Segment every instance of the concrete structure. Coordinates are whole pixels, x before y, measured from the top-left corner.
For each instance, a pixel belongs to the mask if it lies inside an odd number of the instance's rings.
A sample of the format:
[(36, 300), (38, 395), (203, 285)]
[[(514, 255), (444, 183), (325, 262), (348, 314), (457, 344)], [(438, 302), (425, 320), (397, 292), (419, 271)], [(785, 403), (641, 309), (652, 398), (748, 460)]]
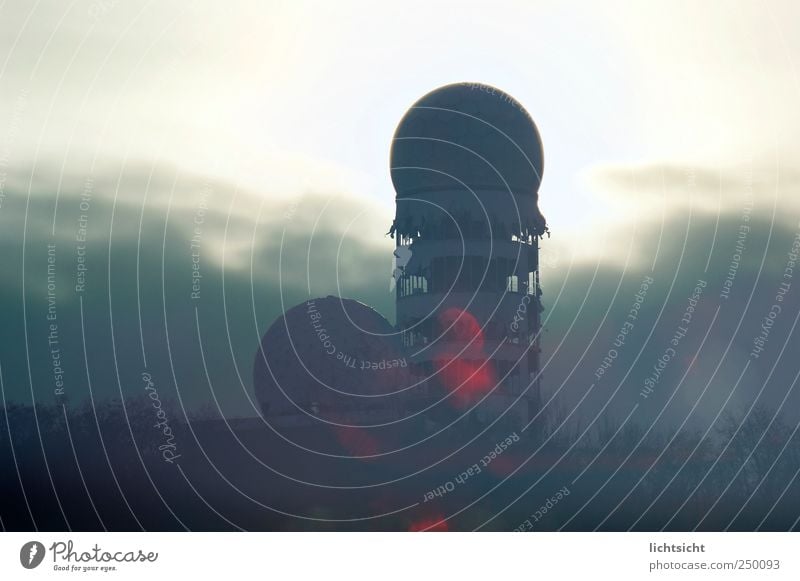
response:
[(396, 255), (412, 256), (397, 276), (396, 323), (413, 364), (413, 371), (431, 386), (442, 387), (455, 406), (462, 409), (480, 402), (476, 410), (480, 421), (489, 421), (506, 411), (517, 422), (526, 423), (539, 407), (539, 339), (541, 306), (538, 267), (538, 242), (548, 229), (537, 203), (543, 167), (542, 145), (537, 128), (526, 110), (508, 94), (489, 86), (472, 82), (445, 86), (422, 97), (409, 110), (396, 129), (391, 154), (391, 175), (396, 192), (396, 216), (389, 233), (396, 239)]
[(374, 309), (356, 301), (331, 296), (310, 300), (287, 310), (264, 335), (254, 363), (254, 390), (263, 415), (272, 426), (305, 428), (315, 426), (333, 430), (378, 428), (386, 442), (407, 424), (412, 441), (419, 424), (429, 431), (460, 422), (467, 411), (475, 411), (470, 417), (486, 424), (500, 417), (515, 426), (525, 425), (539, 408), (539, 341), (541, 304), (538, 268), (538, 242), (548, 229), (536, 203), (543, 167), (542, 145), (535, 124), (521, 105), (506, 93), (485, 85), (464, 83), (439, 88), (416, 102), (398, 124), (391, 150), (391, 177), (397, 193), (395, 218), (389, 233), (396, 239), (395, 262), (390, 289), (396, 293), (396, 323), (394, 327)]

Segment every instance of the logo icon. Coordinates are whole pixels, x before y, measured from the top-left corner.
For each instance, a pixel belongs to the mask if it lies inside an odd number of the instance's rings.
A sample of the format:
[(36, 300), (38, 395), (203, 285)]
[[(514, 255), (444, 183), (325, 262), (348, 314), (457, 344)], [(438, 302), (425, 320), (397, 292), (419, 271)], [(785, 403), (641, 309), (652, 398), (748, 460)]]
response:
[(43, 544), (37, 541), (30, 541), (23, 545), (20, 551), (20, 561), (23, 567), (27, 569), (33, 569), (40, 565), (45, 556), (45, 548)]

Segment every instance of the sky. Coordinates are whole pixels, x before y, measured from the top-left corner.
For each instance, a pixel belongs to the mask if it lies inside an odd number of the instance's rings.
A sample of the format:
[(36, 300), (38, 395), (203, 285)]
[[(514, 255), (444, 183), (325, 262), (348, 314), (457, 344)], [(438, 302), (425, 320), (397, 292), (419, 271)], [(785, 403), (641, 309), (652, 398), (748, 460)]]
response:
[[(161, 323), (171, 317), (190, 340), (195, 335), (193, 306), (208, 319), (218, 365), (211, 366), (212, 382), (237, 385), (219, 392), (223, 407), (249, 414), (250, 366), (258, 338), (281, 311), (311, 295), (337, 294), (361, 299), (393, 319), (393, 297), (384, 291), (391, 269), (392, 241), (385, 236), (394, 213), (388, 154), (393, 131), (406, 109), (428, 91), (454, 81), (480, 81), (506, 90), (527, 108), (538, 126), (544, 143), (545, 168), (539, 203), (554, 235), (541, 244), (552, 391), (564, 381), (564, 401), (578, 401), (586, 386), (571, 383), (576, 362), (593, 369), (607, 344), (589, 339), (611, 332), (643, 273), (657, 271), (664, 285), (660, 304), (677, 310), (701, 270), (719, 278), (727, 269), (744, 207), (752, 197), (754, 218), (760, 226), (742, 270), (751, 276), (736, 289), (738, 305), (756, 321), (764, 314), (748, 297), (752, 288), (769, 303), (773, 282), (799, 221), (798, 166), (800, 37), (792, 33), (800, 8), (793, 2), (506, 2), (488, 9), (485, 2), (335, 2), (131, 2), (124, 0), (37, 1), (0, 4), (0, 236), (9, 252), (0, 259), (6, 276), (0, 289), (11, 308), (3, 314), (6, 327), (24, 335), (24, 325), (42, 325), (45, 243), (59, 241), (63, 280), (71, 275), (80, 197), (92, 179), (90, 291), (97, 309), (86, 309), (83, 326), (96, 330), (98, 350), (108, 348), (111, 325), (135, 360), (139, 343), (168, 344)], [(192, 266), (187, 247), (201, 203), (204, 207), (203, 262), (212, 299), (199, 306), (154, 290), (172, 275), (183, 293)], [(38, 355), (7, 336), (2, 359), (10, 393), (30, 398), (26, 364)], [(206, 380), (189, 339), (174, 349), (186, 357), (184, 382), (197, 384)], [(125, 389), (144, 355), (127, 370), (101, 369), (110, 379), (97, 383), (112, 395)], [(725, 350), (729, 337), (721, 332), (710, 362), (735, 378), (735, 356)], [(80, 330), (79, 298), (65, 289), (60, 298), (68, 324)], [(134, 294), (131, 278), (160, 253), (144, 290)], [(172, 363), (152, 354), (148, 366), (160, 365), (163, 378), (181, 376)], [(80, 345), (75, 346), (70, 373), (79, 377)], [(667, 321), (656, 332), (668, 337), (673, 329)]]
[[(515, 96), (532, 114), (542, 132), (547, 163), (540, 204), (553, 223), (563, 231), (607, 213), (608, 174), (652, 170), (656, 167), (692, 164), (712, 172), (729, 171), (751, 158), (765, 172), (790, 164), (798, 152), (793, 138), (800, 126), (795, 103), (800, 85), (795, 65), (800, 42), (788, 27), (800, 11), (794, 3), (724, 2), (613, 2), (607, 3), (507, 2), (488, 19), (485, 3), (374, 3), (234, 2), (221, 8), (216, 2), (137, 3), (114, 0), (65, 3), (46, 0), (33, 3), (7, 3), (2, 7), (2, 126), (17, 125), (10, 148), (16, 162), (85, 168), (95, 157), (175, 165), (242, 184), (273, 200), (310, 189), (337, 189), (376, 200), (390, 211), (393, 194), (388, 176), (388, 148), (394, 127), (408, 106), (431, 89), (449, 82), (475, 80), (498, 86)], [(23, 94), (25, 110), (15, 116), (15, 101)]]

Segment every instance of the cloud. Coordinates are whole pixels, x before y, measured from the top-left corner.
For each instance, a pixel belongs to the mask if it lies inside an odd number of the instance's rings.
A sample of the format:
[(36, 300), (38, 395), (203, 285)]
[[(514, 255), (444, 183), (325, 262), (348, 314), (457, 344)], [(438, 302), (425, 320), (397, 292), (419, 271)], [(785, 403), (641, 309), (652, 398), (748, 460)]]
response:
[(716, 168), (689, 164), (682, 166), (672, 164), (610, 165), (595, 166), (586, 171), (584, 179), (600, 198), (607, 202), (622, 219), (659, 219), (663, 211), (672, 214), (691, 210), (705, 214), (738, 213), (749, 198), (755, 205), (771, 209), (773, 200), (781, 209), (798, 208), (800, 203), (796, 193), (800, 185), (800, 171), (792, 167), (782, 167), (748, 159), (736, 166)]
[[(334, 192), (272, 197), (169, 167), (146, 168), (129, 165), (121, 175), (117, 169), (98, 171), (92, 182), (89, 206), (80, 206), (87, 179), (71, 174), (62, 178), (55, 238), (51, 234), (57, 173), (41, 166), (32, 184), (25, 242), (25, 319), (22, 302), (22, 246), (28, 174), (10, 176), (6, 202), (0, 211), (3, 279), (0, 283), (3, 373), (7, 399), (30, 401), (29, 358), (34, 398), (51, 402), (55, 387), (48, 341), (47, 244), (56, 243), (56, 296), (58, 332), (67, 394), (77, 402), (89, 394), (86, 361), (96, 399), (138, 394), (143, 370), (148, 369), (165, 398), (174, 397), (190, 408), (216, 398), (227, 415), (253, 414), (251, 376), (253, 359), (261, 336), (283, 310), (313, 296), (336, 295), (359, 299), (393, 320), (394, 296), (387, 291), (393, 243), (385, 234), (391, 216), (384, 207), (356, 195)], [(609, 406), (610, 414), (627, 414), (638, 400), (642, 383), (670, 341), (698, 278), (709, 283), (690, 334), (639, 421), (652, 421), (691, 364), (691, 369), (660, 424), (662, 428), (681, 421), (711, 379), (695, 418), (712, 418), (722, 405), (774, 300), (797, 228), (754, 209), (728, 300), (719, 295), (737, 253), (742, 221), (733, 204), (726, 212), (698, 210), (689, 217), (672, 207), (657, 219), (645, 212), (605, 229), (606, 239), (591, 239), (598, 259), (584, 262), (568, 251), (576, 244), (562, 232), (542, 241), (542, 277), (544, 292), (544, 390), (567, 406), (575, 405), (593, 382), (598, 384), (575, 418), (592, 418), (623, 380), (622, 387)], [(794, 288), (771, 339), (769, 352), (751, 364), (749, 374), (727, 406), (747, 404), (764, 383), (781, 348), (796, 349), (797, 338), (789, 333), (798, 298)], [(630, 340), (600, 383), (593, 379), (628, 313), (635, 292), (646, 274), (656, 279)], [(791, 367), (780, 361), (764, 394), (768, 402), (776, 403), (791, 383)], [(78, 234), (83, 214), (87, 219), (85, 290), (76, 293)], [(195, 279), (192, 242), (198, 228), (199, 279)], [(698, 171), (696, 190), (709, 190), (711, 177)], [(676, 183), (686, 178), (675, 168), (663, 174)], [(652, 169), (643, 172), (643, 183), (655, 184)], [(199, 284), (199, 298), (192, 299), (193, 283)], [(721, 311), (712, 328), (711, 323), (718, 305)], [(705, 333), (710, 333), (698, 354)]]
[[(75, 173), (60, 175), (55, 167), (40, 165), (31, 180), (29, 171), (11, 172), (6, 184), (7, 197), (0, 211), (0, 242), (5, 250), (0, 260), (4, 274), (0, 287), (3, 304), (3, 367), (7, 398), (30, 401), (29, 358), (35, 399), (52, 400), (55, 388), (48, 342), (48, 245), (54, 245), (55, 306), (67, 395), (78, 401), (89, 395), (89, 378), (96, 398), (135, 392), (140, 387), (137, 377), (145, 368), (161, 381), (163, 389), (191, 406), (217, 397), (227, 413), (254, 413), (249, 404), (252, 362), (262, 333), (287, 308), (312, 296), (342, 294), (375, 306), (387, 317), (393, 316), (392, 296), (387, 291), (394, 242), (384, 236), (392, 219), (383, 206), (348, 193), (310, 191), (292, 199), (242, 189), (225, 182), (168, 167), (100, 166), (91, 178)], [(60, 193), (53, 236), (56, 190)], [(84, 341), (91, 377), (87, 378)]]

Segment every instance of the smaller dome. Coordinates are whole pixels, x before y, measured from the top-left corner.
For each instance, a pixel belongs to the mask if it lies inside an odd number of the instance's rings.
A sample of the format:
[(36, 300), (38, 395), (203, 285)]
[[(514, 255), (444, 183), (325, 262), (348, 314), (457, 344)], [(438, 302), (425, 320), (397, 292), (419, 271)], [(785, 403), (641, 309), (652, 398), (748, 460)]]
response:
[(397, 406), (402, 394), (391, 395), (412, 384), (408, 368), (410, 362), (391, 324), (375, 310), (355, 300), (330, 296), (307, 301), (289, 309), (273, 323), (263, 337), (254, 362), (254, 384), (256, 396), (265, 417), (304, 414), (320, 417), (330, 421), (339, 421), (342, 417)]

